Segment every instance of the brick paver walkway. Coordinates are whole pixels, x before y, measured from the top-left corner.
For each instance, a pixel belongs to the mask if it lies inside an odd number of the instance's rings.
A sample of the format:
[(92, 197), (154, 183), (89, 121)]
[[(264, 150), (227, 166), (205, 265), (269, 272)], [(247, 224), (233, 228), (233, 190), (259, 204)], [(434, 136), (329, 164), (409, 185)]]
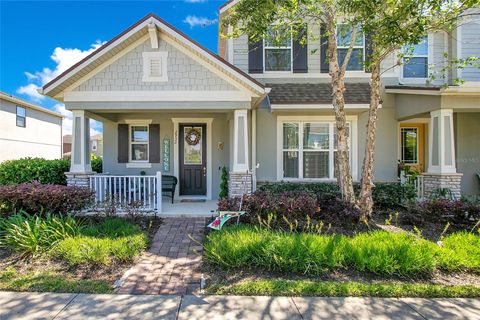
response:
[(201, 263), (202, 255), (202, 248), (201, 243), (203, 238), (205, 222), (205, 218), (175, 218), (164, 218), (163, 222), (154, 237), (150, 249), (141, 256), (137, 264), (128, 270), (121, 279), (119, 288), (117, 290), (118, 293), (146, 294), (192, 294), (200, 288), (201, 275), (197, 270)]

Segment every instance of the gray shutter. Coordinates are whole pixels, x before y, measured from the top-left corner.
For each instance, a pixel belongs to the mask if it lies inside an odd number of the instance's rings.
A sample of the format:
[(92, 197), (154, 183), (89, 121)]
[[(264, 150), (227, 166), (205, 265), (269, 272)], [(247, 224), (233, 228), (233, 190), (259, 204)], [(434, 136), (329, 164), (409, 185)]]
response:
[(248, 69), (249, 73), (263, 73), (263, 39), (259, 39), (261, 40), (255, 42), (249, 38), (248, 43)]
[(152, 163), (160, 163), (160, 125), (158, 124), (150, 124), (149, 127), (149, 162)]
[(128, 124), (118, 124), (118, 163), (128, 163), (128, 151), (129, 145), (128, 147), (129, 142), (128, 131)]
[(293, 73), (308, 73), (308, 53), (307, 44), (301, 45), (300, 42), (301, 39), (307, 36), (307, 26), (303, 24), (298, 31), (298, 37), (293, 42)]
[(325, 25), (321, 25), (320, 30), (320, 49), (321, 69), (320, 67), (321, 73), (329, 73), (329, 66), (327, 54), (328, 48), (328, 36), (325, 35), (326, 31), (326, 27)]
[(365, 37), (365, 60), (364, 58), (365, 64), (365, 71), (367, 72), (371, 72), (369, 64), (370, 64), (371, 58), (373, 51), (371, 40), (371, 34), (367, 34)]

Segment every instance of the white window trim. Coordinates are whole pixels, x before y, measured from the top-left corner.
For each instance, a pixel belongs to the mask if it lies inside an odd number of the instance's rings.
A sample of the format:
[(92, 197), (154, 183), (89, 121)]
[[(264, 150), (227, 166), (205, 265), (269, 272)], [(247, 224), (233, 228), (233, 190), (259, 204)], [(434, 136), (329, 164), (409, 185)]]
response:
[[(303, 178), (303, 155), (301, 159), (299, 150), (299, 178), (283, 178), (283, 123), (294, 122), (308, 123), (317, 122), (330, 122), (330, 131), (335, 124), (335, 116), (277, 116), (277, 181), (283, 181), (301, 182), (310, 181), (315, 182), (328, 181), (326, 182), (336, 181), (335, 178)], [(352, 177), (354, 181), (358, 181), (358, 135), (357, 131), (358, 125), (358, 116), (347, 116), (346, 119), (350, 124), (350, 135), (349, 139), (351, 168)], [(333, 177), (334, 163), (333, 157), (329, 157), (329, 176)], [(303, 142), (303, 138), (300, 134), (303, 134), (303, 129), (299, 129), (299, 146)], [(330, 135), (330, 142), (332, 146), (334, 145), (333, 136), (333, 131)]]
[[(265, 36), (263, 39), (263, 72), (269, 74), (289, 74), (293, 73), (293, 39), (290, 39), (290, 46), (268, 46), (266, 45)], [(284, 71), (270, 71), (266, 70), (266, 50), (270, 50), (268, 49), (290, 49), (290, 70)]]
[[(128, 166), (128, 164), (132, 165), (133, 164), (147, 164), (147, 163), (151, 165), (149, 162), (150, 153), (149, 146), (149, 127), (148, 123), (143, 122), (145, 123), (130, 123), (129, 126), (129, 136), (128, 140), (129, 152), (129, 162), (127, 163), (127, 167), (136, 167), (134, 166)], [(146, 144), (147, 146), (147, 160), (133, 160), (132, 155), (132, 145), (135, 144)], [(145, 142), (133, 142), (132, 139), (132, 127), (136, 127), (139, 126), (143, 126), (147, 128), (147, 141)]]
[[(351, 50), (356, 49), (362, 49), (362, 70), (346, 70), (346, 73), (356, 74), (365, 74), (365, 54), (366, 56), (365, 45), (366, 41), (364, 33), (362, 32), (363, 41), (363, 45), (362, 46), (354, 45)], [(351, 46), (348, 45), (346, 46), (342, 46), (338, 45), (338, 29), (339, 25), (345, 25), (345, 23), (337, 23), (336, 27), (337, 49), (347, 49)], [(338, 61), (340, 66), (343, 64), (343, 61)], [(338, 56), (338, 51), (337, 54)]]
[[(420, 142), (419, 137), (419, 129), (418, 127), (410, 126), (402, 126), (398, 129), (400, 129), (400, 133), (399, 131), (400, 137), (399, 145), (400, 149), (399, 151), (400, 155), (400, 161), (401, 161), (406, 165), (411, 165), (416, 166), (414, 165), (419, 165), (419, 146)], [(408, 163), (404, 162), (402, 148), (403, 148), (402, 143), (402, 130), (404, 129), (415, 129), (417, 134), (416, 154), (416, 162), (410, 162)]]
[(433, 35), (429, 34), (428, 34), (427, 39), (428, 54), (426, 55), (413, 55), (410, 57), (426, 57), (427, 59), (427, 77), (423, 78), (405, 78), (404, 75), (404, 64), (403, 64), (399, 67), (400, 71), (400, 76), (399, 83), (402, 84), (425, 84), (428, 79), (428, 75), (430, 74), (430, 62), (432, 61), (433, 57)]
[[(168, 80), (167, 60), (168, 56), (168, 52), (164, 51), (160, 52), (142, 52), (143, 62), (143, 71), (142, 82), (167, 82)], [(150, 76), (150, 64), (152, 59), (160, 59), (161, 63), (161, 68), (162, 72), (161, 76)]]

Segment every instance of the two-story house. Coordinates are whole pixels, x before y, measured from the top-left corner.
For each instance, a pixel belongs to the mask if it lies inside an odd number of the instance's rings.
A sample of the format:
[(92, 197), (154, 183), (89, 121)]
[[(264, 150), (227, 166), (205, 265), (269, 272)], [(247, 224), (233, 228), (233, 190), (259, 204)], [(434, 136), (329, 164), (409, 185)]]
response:
[[(219, 41), (219, 54), (212, 53), (174, 27), (155, 15), (149, 14), (44, 86), (42, 93), (65, 103), (67, 109), (73, 111), (72, 160), (68, 182), (72, 184), (82, 184), (92, 175), (89, 154), (89, 118), (104, 122), (104, 170), (117, 178), (108, 181), (109, 192), (125, 192), (121, 178), (127, 176), (153, 175), (157, 172), (178, 177), (177, 199), (216, 199), (219, 192), (221, 168), (225, 166), (230, 170), (230, 195), (252, 191), (257, 183), (265, 181), (335, 181), (335, 133), (328, 70), (325, 58), (325, 47), (320, 40), (310, 41), (304, 47), (288, 38), (281, 46), (275, 46), (267, 39), (257, 43), (249, 43), (248, 36)], [(479, 166), (480, 87), (469, 81), (464, 86), (443, 88), (439, 86), (425, 87), (420, 82), (433, 59), (459, 41), (455, 46), (457, 55), (480, 54), (478, 38), (467, 38), (480, 28), (475, 21), (461, 27), (461, 40), (442, 34), (429, 36), (416, 50), (411, 64), (394, 68), (383, 76), (385, 87), (379, 116), (375, 176), (377, 181), (398, 181), (397, 162), (401, 160), (425, 172), (435, 186), (444, 186), (446, 181), (455, 191), (461, 179), (463, 193), (479, 192), (473, 176)], [(360, 36), (349, 68), (346, 97), (353, 178), (359, 180), (364, 149), (365, 131), (369, 101), (369, 74), (363, 70), (365, 39)], [(479, 80), (479, 70), (467, 69), (462, 73), (466, 80)], [(220, 8), (220, 19), (235, 5), (233, 1)], [(149, 182), (143, 182), (141, 186), (148, 192)], [(91, 180), (90, 185), (95, 187), (96, 180)]]
[(6, 93), (0, 91), (0, 162), (28, 157), (36, 157), (48, 159), (60, 159), (62, 156), (62, 122), (63, 116), (59, 113), (42, 107), (32, 103)]

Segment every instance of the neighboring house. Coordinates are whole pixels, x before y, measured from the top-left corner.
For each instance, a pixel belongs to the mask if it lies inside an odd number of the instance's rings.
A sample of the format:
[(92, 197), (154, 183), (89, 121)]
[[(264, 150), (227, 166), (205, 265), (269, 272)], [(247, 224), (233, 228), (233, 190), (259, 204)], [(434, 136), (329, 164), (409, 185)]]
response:
[[(90, 146), (90, 153), (92, 153), (96, 156), (99, 157), (103, 157), (103, 138), (102, 134), (97, 134), (90, 137), (89, 148)], [(63, 155), (64, 157), (69, 156), (71, 156), (72, 142), (72, 136), (69, 134), (63, 136)]]
[[(158, 171), (178, 177), (177, 196), (216, 199), (219, 192), (221, 167), (226, 166), (230, 169), (230, 194), (239, 194), (252, 190), (257, 182), (272, 181), (335, 181), (334, 115), (332, 111), (328, 67), (325, 63), (325, 47), (318, 39), (303, 47), (295, 41), (288, 41), (280, 48), (273, 48), (269, 41), (249, 45), (246, 35), (234, 40), (219, 40), (219, 55), (212, 53), (155, 15), (150, 14), (54, 79), (43, 87), (43, 94), (63, 102), (73, 113), (73, 152), (69, 184), (84, 184), (91, 172), (88, 154), (89, 118), (103, 122), (104, 148), (104, 171), (114, 175), (154, 174)], [(387, 86), (382, 98), (383, 104), (379, 113), (375, 176), (377, 181), (398, 181), (397, 163), (399, 159), (427, 172), (426, 181), (431, 185), (457, 187), (463, 172), (462, 191), (466, 193), (478, 193), (478, 186), (473, 183), (474, 173), (480, 166), (480, 104), (480, 89), (473, 81), (480, 77), (477, 69), (463, 70), (463, 76), (468, 81), (464, 86), (443, 88), (439, 86), (426, 87), (420, 84), (399, 85), (421, 80), (425, 73), (425, 61), (429, 63), (460, 38), (470, 45), (457, 46), (454, 55), (480, 54), (478, 38), (468, 38), (472, 29), (479, 31), (478, 23), (465, 24), (453, 37), (442, 34), (429, 36), (428, 42), (419, 46), (415, 65), (397, 67), (386, 73), (383, 79)], [(367, 39), (360, 38), (347, 77), (346, 105), (349, 125), (353, 179), (360, 180), (369, 100), (369, 74), (363, 70), (362, 59)], [(219, 10), (221, 19), (235, 2), (231, 2)]]
[(0, 162), (27, 157), (36, 157), (48, 159), (59, 159), (62, 155), (62, 122), (63, 116), (59, 113), (47, 109), (31, 103), (3, 92), (0, 92)]

